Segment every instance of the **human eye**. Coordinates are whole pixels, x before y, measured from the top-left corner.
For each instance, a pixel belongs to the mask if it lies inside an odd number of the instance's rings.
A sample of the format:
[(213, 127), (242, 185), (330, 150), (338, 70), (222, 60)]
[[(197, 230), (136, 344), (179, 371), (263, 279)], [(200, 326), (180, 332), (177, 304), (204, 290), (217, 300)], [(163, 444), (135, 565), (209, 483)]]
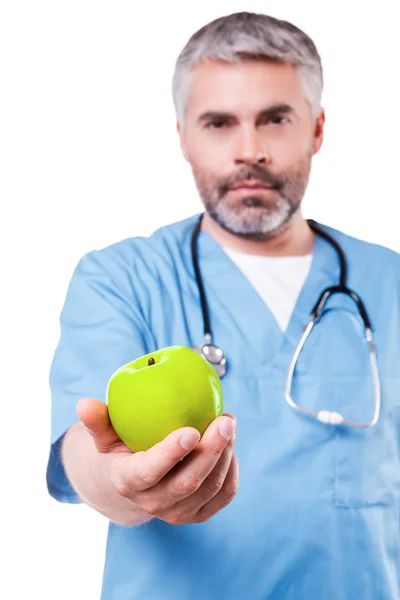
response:
[(262, 115), (259, 121), (259, 125), (266, 126), (282, 126), (286, 125), (290, 123), (290, 119), (284, 114), (276, 112), (277, 113), (271, 113)]
[(226, 121), (219, 119), (220, 120), (215, 119), (215, 120), (210, 121), (206, 124), (206, 128), (211, 129), (220, 129), (224, 128), (227, 124)]
[(288, 123), (289, 121), (290, 120), (286, 117), (282, 115), (275, 115), (266, 120), (266, 121), (269, 122), (274, 125), (283, 125)]

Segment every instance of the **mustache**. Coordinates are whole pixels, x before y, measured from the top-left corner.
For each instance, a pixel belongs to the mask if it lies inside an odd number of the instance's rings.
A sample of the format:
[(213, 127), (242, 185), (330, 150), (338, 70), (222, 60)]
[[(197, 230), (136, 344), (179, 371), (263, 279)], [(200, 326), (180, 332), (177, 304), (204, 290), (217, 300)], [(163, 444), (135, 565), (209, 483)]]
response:
[(226, 194), (231, 187), (240, 182), (248, 180), (258, 180), (271, 186), (277, 189), (281, 188), (283, 184), (282, 180), (276, 177), (264, 168), (257, 166), (253, 166), (253, 167), (239, 172), (233, 177), (221, 184), (219, 187), (220, 196)]

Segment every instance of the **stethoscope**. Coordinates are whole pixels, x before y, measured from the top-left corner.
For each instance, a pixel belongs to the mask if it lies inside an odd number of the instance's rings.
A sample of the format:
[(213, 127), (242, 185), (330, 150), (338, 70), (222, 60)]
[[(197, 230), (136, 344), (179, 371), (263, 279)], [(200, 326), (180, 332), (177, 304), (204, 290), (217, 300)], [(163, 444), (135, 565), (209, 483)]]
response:
[[(375, 346), (372, 333), (372, 326), (365, 307), (360, 297), (352, 290), (347, 287), (347, 266), (344, 253), (338, 242), (334, 239), (314, 221), (310, 219), (307, 221), (311, 229), (327, 241), (336, 251), (340, 264), (340, 279), (339, 284), (327, 288), (322, 291), (314, 307), (311, 312), (309, 321), (303, 330), (301, 338), (292, 357), (287, 375), (285, 387), (285, 398), (289, 405), (298, 412), (315, 418), (322, 423), (334, 425), (345, 425), (362, 429), (371, 427), (378, 422), (380, 410), (380, 379)], [(357, 306), (359, 314), (364, 324), (365, 335), (369, 350), (369, 355), (373, 378), (374, 398), (374, 411), (373, 418), (367, 423), (359, 423), (346, 419), (339, 412), (324, 410), (314, 411), (300, 406), (293, 401), (291, 394), (292, 382), (295, 369), (300, 353), (313, 328), (322, 316), (325, 305), (329, 297), (338, 293), (345, 294), (353, 300)], [(221, 379), (226, 374), (227, 366), (227, 361), (223, 350), (213, 343), (208, 306), (198, 260), (197, 243), (203, 217), (203, 213), (193, 231), (191, 242), (192, 260), (200, 296), (204, 327), (204, 343), (193, 348), (206, 359), (214, 368)]]

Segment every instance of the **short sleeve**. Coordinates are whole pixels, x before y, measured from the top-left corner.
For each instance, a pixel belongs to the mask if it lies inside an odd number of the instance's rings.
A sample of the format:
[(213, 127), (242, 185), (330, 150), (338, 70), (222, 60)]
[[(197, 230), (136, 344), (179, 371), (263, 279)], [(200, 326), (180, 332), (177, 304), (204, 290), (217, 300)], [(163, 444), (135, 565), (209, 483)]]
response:
[(63, 435), (78, 419), (75, 408), (81, 397), (92, 397), (105, 402), (107, 385), (112, 374), (121, 366), (148, 352), (144, 331), (148, 329), (137, 303), (129, 276), (117, 261), (113, 264), (106, 249), (89, 252), (78, 262), (68, 287), (64, 304), (60, 316), (60, 336), (50, 367), (49, 381), (51, 400), (51, 436), (46, 478), (48, 491), (52, 497), (61, 502), (80, 503), (80, 499), (68, 481), (60, 457), (60, 449)]

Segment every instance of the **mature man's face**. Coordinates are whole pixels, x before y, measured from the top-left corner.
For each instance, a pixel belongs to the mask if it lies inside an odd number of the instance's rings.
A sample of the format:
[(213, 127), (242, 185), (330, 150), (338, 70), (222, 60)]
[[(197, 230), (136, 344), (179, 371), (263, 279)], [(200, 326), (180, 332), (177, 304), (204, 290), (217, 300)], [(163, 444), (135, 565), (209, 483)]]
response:
[[(310, 106), (305, 97), (300, 80), (293, 66), (263, 61), (247, 60), (236, 64), (213, 61), (201, 63), (193, 72), (184, 128), (177, 124), (182, 150), (192, 169), (197, 187), (207, 212), (225, 230), (247, 239), (262, 240), (272, 236), (282, 229), (299, 208), (308, 183), (312, 157), (320, 148), (323, 136), (324, 112), (313, 120)], [(243, 180), (253, 187), (237, 188)]]

